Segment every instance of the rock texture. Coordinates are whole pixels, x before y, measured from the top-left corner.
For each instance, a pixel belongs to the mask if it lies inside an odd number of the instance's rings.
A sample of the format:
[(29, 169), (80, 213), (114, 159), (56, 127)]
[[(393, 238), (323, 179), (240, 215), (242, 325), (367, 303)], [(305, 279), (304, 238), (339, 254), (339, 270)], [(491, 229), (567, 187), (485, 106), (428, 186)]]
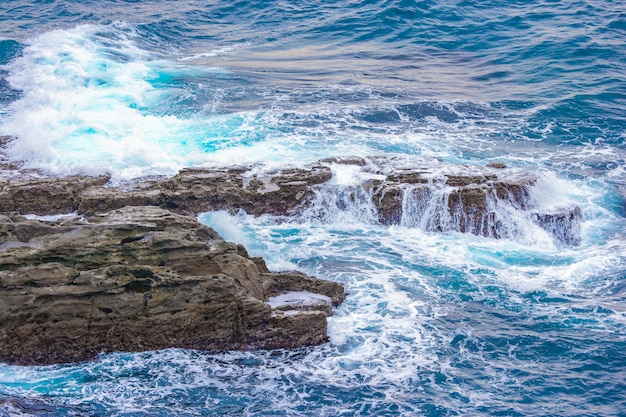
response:
[[(74, 176), (59, 178), (17, 168), (0, 176), (0, 212), (48, 214), (67, 212), (89, 215), (129, 206), (156, 206), (181, 214), (192, 215), (211, 210), (245, 211), (254, 215), (269, 214), (281, 216), (299, 214), (314, 204), (318, 204), (318, 214), (312, 211), (310, 215), (324, 218), (324, 213), (348, 209), (356, 204), (370, 205), (377, 222), (386, 225), (401, 224), (433, 231), (455, 231), (497, 238), (515, 238), (515, 225), (508, 224), (504, 210), (511, 209), (528, 213), (527, 220), (536, 224), (551, 234), (556, 241), (565, 245), (580, 244), (581, 211), (576, 207), (568, 207), (558, 212), (544, 211), (530, 204), (530, 189), (536, 185), (537, 179), (533, 174), (507, 168), (504, 164), (494, 163), (485, 167), (452, 165), (431, 159), (416, 159), (405, 161), (396, 158), (376, 157), (365, 158), (351, 157), (326, 159), (305, 167), (266, 171), (253, 167), (207, 168), (184, 169), (172, 178), (158, 177), (143, 178), (112, 187), (107, 176), (94, 177)], [(348, 185), (333, 183), (334, 170), (345, 166), (355, 168), (363, 180), (357, 184)], [(318, 197), (325, 192), (330, 197), (324, 202)]]
[(17, 214), (0, 214), (0, 361), (21, 364), (43, 364), (87, 360), (105, 351), (139, 351), (174, 347), (207, 350), (277, 348), (289, 348), (326, 342), (326, 320), (331, 308), (324, 302), (300, 308), (296, 305), (273, 309), (267, 301), (272, 297), (292, 291), (306, 291), (326, 296), (332, 305), (339, 305), (345, 296), (341, 284), (316, 279), (299, 273), (270, 273), (261, 258), (250, 258), (242, 246), (226, 242), (214, 231), (191, 218), (175, 214), (161, 208), (129, 206), (86, 218), (77, 216), (61, 218), (55, 221), (29, 220)]
[(330, 167), (317, 165), (301, 169), (291, 169), (253, 174), (249, 168), (200, 169), (185, 169), (172, 178), (153, 177), (143, 178), (114, 187), (106, 185), (110, 178), (106, 176), (92, 177), (80, 175), (60, 178), (33, 171), (17, 170), (0, 178), (0, 212), (14, 211), (19, 213), (50, 214), (75, 211), (87, 215), (123, 207), (143, 205), (158, 206), (182, 214), (193, 214), (213, 210), (244, 210), (253, 215), (267, 214), (284, 215), (310, 199), (312, 194), (311, 187), (328, 181), (332, 176)]
[[(109, 176), (82, 176), (54, 177), (8, 160), (4, 152), (13, 139), (0, 136), (0, 361), (23, 364), (44, 364), (84, 360), (106, 351), (137, 351), (175, 347), (210, 350), (300, 347), (326, 341), (326, 318), (345, 296), (342, 285), (296, 273), (271, 273), (261, 258), (249, 257), (244, 247), (226, 242), (211, 229), (186, 216), (212, 210), (245, 211), (252, 215), (303, 216), (320, 221), (335, 221), (337, 212), (353, 212), (362, 221), (422, 228), (432, 231), (455, 231), (497, 238), (518, 236), (518, 225), (511, 217), (538, 225), (562, 245), (580, 244), (581, 210), (574, 206), (545, 212), (532, 199), (531, 190), (538, 185), (536, 176), (495, 163), (485, 167), (449, 165), (433, 159), (365, 158), (355, 157), (329, 158), (304, 167), (270, 171), (257, 167), (200, 168), (184, 169), (173, 177), (149, 177), (113, 186)], [(73, 214), (44, 220), (22, 217), (26, 214), (54, 215)]]

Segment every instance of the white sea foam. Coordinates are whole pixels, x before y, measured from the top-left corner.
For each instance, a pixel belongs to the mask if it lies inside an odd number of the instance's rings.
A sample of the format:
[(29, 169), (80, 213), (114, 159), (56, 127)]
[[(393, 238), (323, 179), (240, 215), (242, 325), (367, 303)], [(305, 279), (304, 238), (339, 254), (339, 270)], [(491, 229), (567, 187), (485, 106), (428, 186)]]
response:
[(312, 293), (307, 291), (293, 291), (269, 298), (267, 302), (272, 308), (277, 308), (289, 306), (300, 307), (320, 303), (325, 303), (329, 305), (333, 305), (329, 297), (319, 294)]
[(353, 165), (332, 164), (331, 169), (333, 176), (331, 180), (331, 184), (335, 184), (342, 187), (351, 186), (357, 186), (362, 184), (366, 181), (375, 179), (382, 180), (386, 178), (384, 175), (368, 173), (361, 170), (359, 166)]
[[(256, 236), (251, 253), (295, 264), (301, 270), (343, 282), (350, 296), (328, 321), (331, 345), (309, 353), (302, 361), (285, 363), (269, 372), (264, 380), (267, 384), (258, 390), (275, 390), (280, 384), (280, 375), (300, 380), (303, 374), (309, 384), (332, 384), (336, 389), (355, 381), (364, 389), (385, 386), (385, 395), (399, 402), (416, 375), (437, 369), (449, 378), (465, 378), (463, 371), (440, 351), (462, 339), (455, 360), (476, 364), (484, 363), (486, 353), (472, 346), (483, 343), (483, 335), (472, 333), (472, 326), (463, 324), (463, 317), (453, 332), (437, 324), (459, 313), (452, 304), (437, 301), (461, 293), (479, 303), (490, 303), (494, 296), (502, 315), (510, 308), (514, 311), (534, 309), (537, 315), (566, 321), (589, 320), (592, 315), (600, 329), (624, 321), (621, 313), (594, 313), (594, 306), (586, 313), (590, 297), (589, 280), (597, 276), (599, 267), (602, 275), (618, 272), (626, 261), (621, 253), (624, 249), (624, 240), (601, 247), (585, 246), (565, 250), (546, 247), (528, 246), (509, 240), (498, 240), (455, 233), (429, 233), (420, 229), (397, 226), (387, 228), (366, 223), (347, 225), (341, 222), (293, 224), (275, 222), (268, 218), (260, 219), (241, 214), (235, 219), (249, 238)], [(526, 294), (545, 293), (550, 297), (571, 297), (582, 301), (581, 310), (563, 309), (562, 304), (532, 306), (525, 300)], [(511, 373), (517, 366), (512, 364), (507, 368), (493, 368), (485, 384), (516, 384), (516, 378)], [(499, 401), (490, 394), (477, 396), (475, 388), (466, 393), (478, 404), (492, 404)], [(464, 388), (453, 386), (461, 393)]]
[(66, 213), (68, 214), (51, 215), (47, 215), (41, 216), (43, 215), (27, 214), (23, 216), (26, 218), (32, 220), (37, 220), (47, 222), (55, 222), (62, 219), (69, 219), (77, 217), (77, 213)]
[(216, 211), (218, 212), (205, 213), (198, 216), (198, 220), (207, 224), (211, 224), (214, 229), (227, 241), (236, 242), (247, 247), (251, 247), (251, 240), (239, 223), (237, 216), (234, 216), (225, 211)]
[[(67, 30), (58, 30), (45, 33), (31, 40), (31, 44), (24, 49), (23, 55), (6, 66), (12, 87), (22, 91), (22, 98), (10, 104), (0, 123), (2, 133), (18, 137), (8, 151), (11, 158), (25, 161), (28, 166), (63, 174), (78, 172), (95, 173), (109, 172), (117, 179), (126, 179), (151, 174), (173, 174), (183, 167), (214, 163), (223, 155), (214, 154), (249, 135), (250, 128), (247, 123), (256, 116), (243, 114), (214, 116), (197, 119), (178, 116), (162, 112), (160, 105), (176, 92), (176, 86), (165, 87), (154, 84), (162, 77), (176, 77), (178, 72), (186, 72), (136, 47), (132, 40), (117, 32), (113, 38), (100, 39), (100, 27), (86, 25)], [(231, 163), (245, 152), (239, 150), (239, 155), (228, 158), (223, 162)], [(197, 76), (198, 69), (191, 69), (189, 76)]]
[[(168, 134), (189, 129), (188, 123), (172, 117), (159, 117), (148, 114), (146, 110), (161, 98), (161, 93), (152, 87), (148, 80), (155, 76), (154, 69), (140, 59), (146, 56), (128, 40), (120, 40), (112, 52), (97, 39), (97, 27), (81, 26), (69, 31), (57, 30), (40, 35), (24, 51), (24, 55), (8, 65), (9, 81), (13, 87), (22, 90), (22, 98), (10, 105), (10, 117), (2, 123), (2, 131), (19, 138), (13, 143), (10, 152), (14, 158), (23, 159), (33, 166), (61, 173), (76, 171), (97, 172), (119, 170), (137, 170), (154, 164), (162, 169), (173, 163), (167, 161), (166, 154), (177, 155), (178, 143), (168, 143)], [(124, 54), (123, 59), (107, 56), (111, 54)]]
[[(490, 142), (482, 139), (503, 126), (484, 124), (480, 126), (469, 120), (458, 123), (449, 123), (433, 118), (417, 122), (409, 118), (400, 122), (383, 125), (368, 120), (366, 115), (381, 108), (396, 111), (394, 101), (372, 105), (347, 104), (333, 99), (333, 94), (371, 95), (373, 99), (378, 97), (376, 92), (345, 91), (346, 87), (328, 86), (329, 91), (320, 93), (328, 98), (311, 106), (302, 104), (299, 91), (286, 95), (261, 89), (257, 93), (271, 102), (270, 106), (226, 114), (214, 115), (225, 95), (222, 87), (211, 93), (213, 77), (228, 71), (189, 61), (172, 61), (141, 49), (136, 43), (126, 27), (83, 25), (74, 28), (48, 32), (30, 40), (22, 55), (5, 66), (11, 86), (22, 91), (21, 98), (10, 104), (0, 119), (0, 133), (18, 137), (8, 152), (13, 159), (26, 161), (28, 165), (55, 173), (111, 173), (115, 179), (126, 179), (149, 174), (172, 174), (184, 166), (238, 164), (259, 162), (279, 164), (301, 163), (326, 157), (346, 155), (409, 154), (443, 158), (454, 162), (463, 160), (463, 148), (484, 148)], [(194, 114), (187, 113), (184, 98), (208, 90), (211, 99)], [(357, 180), (342, 174), (337, 167), (337, 181)], [(197, 90), (186, 91), (185, 80), (191, 80)]]
[(250, 42), (243, 42), (236, 44), (227, 46), (219, 47), (209, 51), (203, 52), (194, 53), (194, 54), (178, 58), (179, 61), (196, 61), (205, 60), (208, 58), (212, 58), (217, 56), (230, 54), (239, 49), (240, 48), (248, 46)]

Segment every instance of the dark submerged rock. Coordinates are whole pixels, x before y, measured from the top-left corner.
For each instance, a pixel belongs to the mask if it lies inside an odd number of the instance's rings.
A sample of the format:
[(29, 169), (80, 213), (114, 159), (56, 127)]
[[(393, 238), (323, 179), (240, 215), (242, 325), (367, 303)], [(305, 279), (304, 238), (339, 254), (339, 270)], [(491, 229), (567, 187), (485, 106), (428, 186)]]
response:
[(556, 240), (566, 245), (573, 246), (580, 245), (581, 241), (580, 229), (580, 225), (583, 219), (581, 211), (578, 207), (569, 207), (550, 213), (532, 213), (532, 218), (535, 223), (555, 237)]
[[(0, 415), (5, 416), (27, 416), (31, 417), (42, 416), (54, 416), (59, 415), (59, 405), (48, 403), (41, 399), (36, 398), (18, 397), (12, 397), (4, 395), (0, 395)], [(70, 415), (84, 415), (79, 408), (72, 407), (64, 404), (63, 409)]]

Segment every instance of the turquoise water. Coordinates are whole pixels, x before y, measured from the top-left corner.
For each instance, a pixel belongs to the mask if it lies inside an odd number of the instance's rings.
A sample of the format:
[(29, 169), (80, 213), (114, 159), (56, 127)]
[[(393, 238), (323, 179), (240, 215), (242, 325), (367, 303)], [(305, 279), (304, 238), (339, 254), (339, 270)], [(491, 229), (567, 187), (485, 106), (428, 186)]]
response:
[(7, 1), (0, 4), (0, 134), (17, 136), (8, 152), (11, 158), (53, 173), (110, 173), (115, 182), (150, 174), (172, 174), (183, 167), (255, 163), (259, 170), (302, 165), (329, 156), (395, 156), (403, 165), (438, 160), (461, 171), (495, 162), (536, 173), (540, 179), (531, 192), (533, 205), (545, 210), (579, 206), (583, 217), (579, 245), (564, 245), (523, 217), (511, 219), (512, 237), (498, 240), (451, 232), (431, 232), (410, 219), (390, 228), (377, 223), (368, 204), (328, 205), (344, 188), (357, 187), (363, 178), (334, 166), (335, 178), (310, 211), (290, 220), (216, 212), (199, 216), (229, 240), (246, 245), (252, 255), (265, 257), (273, 270), (295, 269), (344, 283), (350, 295), (329, 321), (330, 344), (293, 351), (210, 353), (178, 350), (103, 355), (89, 363), (41, 367), (0, 366), (0, 399), (18, 399), (24, 406), (0, 404), (0, 415), (195, 416), (205, 415), (290, 416), (626, 416), (626, 161), (626, 2), (592, 1), (491, 2), (451, 1), (226, 2), (212, 1)]

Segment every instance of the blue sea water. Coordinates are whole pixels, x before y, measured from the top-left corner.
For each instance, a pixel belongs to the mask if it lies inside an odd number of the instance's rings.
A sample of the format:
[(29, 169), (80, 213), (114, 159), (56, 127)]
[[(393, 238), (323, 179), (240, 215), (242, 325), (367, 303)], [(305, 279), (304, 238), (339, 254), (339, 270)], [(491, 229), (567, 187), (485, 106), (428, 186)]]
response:
[[(329, 344), (291, 351), (205, 353), (181, 350), (107, 354), (87, 363), (40, 367), (0, 366), (0, 415), (145, 416), (626, 416), (626, 1), (488, 1), (309, 1), (91, 0), (4, 0), (0, 5), (0, 134), (18, 137), (7, 150), (9, 157), (55, 174), (110, 172), (115, 182), (152, 174), (172, 175), (182, 167), (257, 163), (258, 169), (298, 166), (330, 156), (394, 156), (405, 165), (417, 159), (442, 162), (462, 170), (495, 162), (536, 173), (540, 179), (530, 192), (535, 203), (548, 210), (577, 205), (583, 214), (580, 245), (564, 246), (528, 222), (514, 238), (498, 240), (453, 232), (431, 232), (410, 222), (384, 227), (373, 220), (370, 207), (325, 208), (325, 215), (282, 219), (215, 212), (198, 217), (229, 240), (246, 245), (252, 255), (265, 257), (272, 270), (295, 269), (344, 283), (350, 296), (329, 321)], [(359, 177), (336, 166), (332, 191), (359, 184)]]

